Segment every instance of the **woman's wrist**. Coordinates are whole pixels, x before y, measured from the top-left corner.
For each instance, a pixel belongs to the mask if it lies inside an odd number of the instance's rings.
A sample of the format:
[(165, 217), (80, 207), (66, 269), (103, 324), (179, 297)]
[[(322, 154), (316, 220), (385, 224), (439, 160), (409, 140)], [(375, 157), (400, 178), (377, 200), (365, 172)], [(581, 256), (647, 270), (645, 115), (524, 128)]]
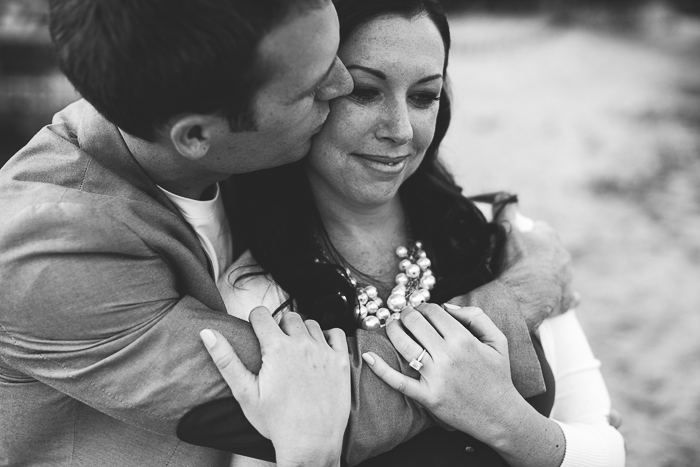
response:
[(559, 467), (563, 460), (566, 448), (566, 442), (563, 432), (557, 423), (545, 417), (539, 413), (520, 396), (519, 400), (511, 401), (511, 409), (498, 428), (494, 430), (492, 436), (484, 441), (495, 450), (513, 467)]
[(342, 449), (330, 446), (331, 445), (307, 447), (296, 446), (290, 449), (276, 449), (276, 462), (278, 467), (340, 467), (341, 461)]

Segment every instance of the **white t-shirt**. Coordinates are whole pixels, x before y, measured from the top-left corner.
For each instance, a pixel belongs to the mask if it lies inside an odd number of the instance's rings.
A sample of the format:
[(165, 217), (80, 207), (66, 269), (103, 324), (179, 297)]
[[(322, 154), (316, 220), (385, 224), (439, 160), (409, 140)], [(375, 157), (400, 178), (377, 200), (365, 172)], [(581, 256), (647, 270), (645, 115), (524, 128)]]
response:
[(216, 183), (216, 193), (213, 199), (201, 201), (176, 195), (159, 186), (162, 191), (179, 210), (185, 219), (194, 229), (203, 247), (211, 261), (217, 285), (220, 289), (219, 281), (223, 274), (233, 261), (233, 241), (229, 223), (224, 208), (218, 183)]

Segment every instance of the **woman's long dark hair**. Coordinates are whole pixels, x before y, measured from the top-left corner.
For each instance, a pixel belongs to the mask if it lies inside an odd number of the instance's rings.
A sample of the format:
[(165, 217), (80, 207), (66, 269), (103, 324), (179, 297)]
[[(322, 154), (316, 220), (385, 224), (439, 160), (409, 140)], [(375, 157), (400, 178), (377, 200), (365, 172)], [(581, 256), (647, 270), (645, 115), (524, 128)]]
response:
[[(355, 290), (347, 279), (342, 266), (318, 261), (322, 256), (318, 238), (327, 238), (305, 171), (305, 160), (293, 164), (257, 172), (233, 176), (230, 181), (232, 194), (229, 216), (242, 224), (240, 235), (258, 263), (296, 302), (297, 310), (308, 318), (317, 320), (322, 328), (339, 327), (351, 334), (359, 326), (353, 311), (356, 304)], [(461, 194), (461, 189), (437, 156), (439, 147), (448, 129), (451, 117), (450, 98), (445, 85), (440, 98), (434, 137), (419, 168), (401, 187), (399, 192), (415, 238), (422, 240), (432, 263), (431, 267), (438, 281), (430, 301), (441, 303), (491, 281), (500, 268), (505, 234), (501, 227), (487, 221), (475, 205)], [(423, 14), (433, 21), (441, 35), (445, 50), (445, 78), (450, 44), (449, 26), (445, 15), (437, 0), (336, 0), (342, 44), (357, 27), (381, 15), (392, 14), (412, 18)]]

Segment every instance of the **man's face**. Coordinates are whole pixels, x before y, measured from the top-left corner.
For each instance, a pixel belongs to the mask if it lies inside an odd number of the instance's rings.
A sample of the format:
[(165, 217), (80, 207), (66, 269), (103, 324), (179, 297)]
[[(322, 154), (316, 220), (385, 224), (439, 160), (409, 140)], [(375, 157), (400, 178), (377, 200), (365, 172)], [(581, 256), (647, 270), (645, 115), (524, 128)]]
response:
[(269, 79), (258, 91), (253, 101), (253, 112), (256, 129), (252, 131), (223, 133), (209, 156), (207, 165), (213, 170), (227, 174), (248, 172), (281, 165), (299, 160), (310, 150), (312, 136), (319, 132), (329, 113), (328, 100), (350, 93), (352, 89), (352, 79), (342, 63), (336, 56), (339, 40), (338, 18), (331, 1), (321, 7), (293, 14), (264, 38), (259, 46), (259, 57), (269, 73)]

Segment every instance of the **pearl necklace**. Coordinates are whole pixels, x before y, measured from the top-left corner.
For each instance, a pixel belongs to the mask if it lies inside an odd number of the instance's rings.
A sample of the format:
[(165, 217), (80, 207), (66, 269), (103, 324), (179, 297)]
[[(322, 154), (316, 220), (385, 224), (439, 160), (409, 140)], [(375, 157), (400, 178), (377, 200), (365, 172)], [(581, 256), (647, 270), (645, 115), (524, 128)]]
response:
[[(434, 287), (436, 280), (430, 269), (431, 262), (426, 253), (422, 248), (422, 243), (418, 240), (410, 249), (404, 246), (399, 246), (396, 250), (396, 255), (400, 260), (398, 267), (400, 271), (395, 280), (396, 284), (387, 300), (387, 307), (382, 307), (383, 303), (375, 286), (357, 287), (356, 292), (358, 304), (354, 310), (356, 319), (360, 322), (360, 326), (366, 330), (375, 330), (385, 326), (393, 319), (399, 319), (401, 311), (408, 306), (415, 307), (430, 299), (430, 290)], [(357, 282), (352, 276), (350, 270), (346, 268), (348, 278), (353, 286), (357, 286)]]

